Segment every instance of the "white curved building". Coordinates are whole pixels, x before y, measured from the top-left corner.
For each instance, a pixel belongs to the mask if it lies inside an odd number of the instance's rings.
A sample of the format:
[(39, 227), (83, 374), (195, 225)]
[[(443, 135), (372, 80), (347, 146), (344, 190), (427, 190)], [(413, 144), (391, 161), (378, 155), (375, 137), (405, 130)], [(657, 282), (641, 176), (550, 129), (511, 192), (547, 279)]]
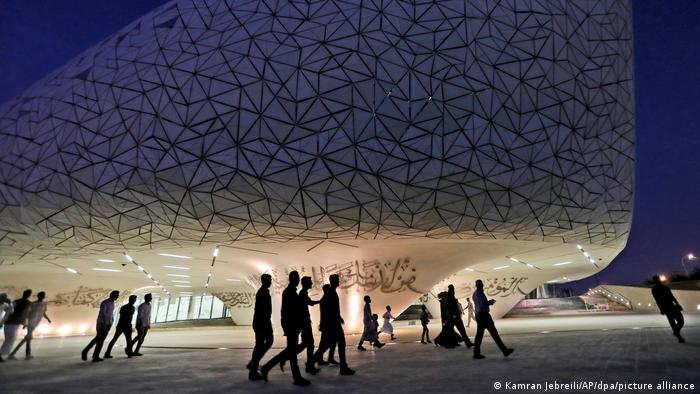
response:
[(234, 321), (245, 323), (250, 311), (250, 295), (261, 272), (272, 272), (279, 293), (291, 268), (314, 278), (317, 294), (330, 273), (340, 273), (345, 319), (352, 329), (359, 323), (362, 295), (372, 294), (376, 305), (391, 304), (398, 312), (449, 277), (465, 288), (477, 278), (485, 279), (488, 293), (500, 299), (496, 314), (503, 314), (525, 294), (543, 282), (579, 279), (606, 267), (625, 246), (632, 215), (634, 167), (634, 126), (631, 13), (629, 1), (380, 1), (173, 1), (138, 20), (95, 46), (0, 108), (0, 288), (18, 291), (25, 287), (46, 290), (71, 331), (83, 323), (92, 327), (94, 301), (111, 289), (156, 293), (166, 305), (168, 296), (214, 294), (231, 305)]

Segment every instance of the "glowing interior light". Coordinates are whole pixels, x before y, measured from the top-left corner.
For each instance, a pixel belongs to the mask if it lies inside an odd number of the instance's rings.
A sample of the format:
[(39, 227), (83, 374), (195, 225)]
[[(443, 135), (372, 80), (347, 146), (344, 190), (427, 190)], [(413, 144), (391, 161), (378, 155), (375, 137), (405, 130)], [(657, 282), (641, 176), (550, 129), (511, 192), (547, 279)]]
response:
[(591, 256), (586, 252), (583, 252), (583, 255), (587, 258)]
[(150, 280), (151, 279), (153, 278), (151, 274), (147, 274), (147, 276)]
[(219, 254), (219, 247), (217, 247), (214, 249), (213, 256), (213, 257), (217, 257)]
[(138, 265), (137, 264), (137, 268), (141, 271), (144, 271), (144, 268), (142, 266)]
[(167, 265), (162, 266), (165, 268), (181, 270), (190, 270), (190, 268), (189, 267), (177, 266)]
[(591, 263), (595, 263), (595, 260), (592, 258), (590, 258), (589, 261)]
[(192, 288), (192, 286), (190, 285), (174, 285), (175, 287), (180, 288)]
[(189, 275), (175, 274), (167, 274), (168, 276), (175, 277), (189, 278), (190, 277)]
[(510, 265), (503, 265), (505, 266), (501, 266), (493, 268), (493, 270), (499, 270), (504, 269), (510, 267)]
[(534, 267), (532, 264), (528, 263), (526, 265), (531, 268), (535, 268)]
[(239, 279), (231, 278), (227, 278), (226, 281), (238, 282), (242, 281)]
[(78, 332), (83, 335), (85, 335), (88, 329), (88, 324), (81, 324), (78, 328)]
[(117, 269), (98, 268), (93, 268), (92, 270), (96, 271), (107, 272), (122, 272), (121, 270)]
[(510, 260), (514, 262), (519, 262), (519, 260), (513, 257), (509, 257)]
[(580, 250), (583, 250), (583, 247), (579, 244), (577, 244), (577, 248)]
[(49, 333), (50, 333), (51, 329), (49, 325), (41, 323), (37, 328), (38, 333), (41, 335), (45, 335)]
[(72, 330), (72, 326), (67, 324), (66, 325), (62, 325), (58, 330), (58, 334), (62, 336), (67, 336)]
[(67, 267), (66, 266), (66, 270), (71, 273), (73, 274), (77, 274), (78, 273), (75, 269)]
[(190, 281), (184, 280), (171, 280), (171, 282), (176, 283), (190, 283)]
[(171, 254), (165, 253), (159, 253), (160, 256), (175, 258), (182, 259), (190, 259), (193, 257), (188, 256)]
[(116, 262), (114, 260), (106, 259), (99, 259), (96, 261), (104, 263), (112, 263)]
[(473, 272), (475, 270), (471, 268), (465, 268), (466, 272), (467, 271)]
[(210, 273), (208, 273), (208, 277), (211, 277), (213, 275)]
[(573, 263), (570, 261), (565, 261), (567, 262), (562, 262), (553, 264), (553, 266), (559, 266), (571, 264)]
[(130, 255), (126, 254), (124, 255), (126, 259), (130, 262), (133, 262), (133, 258)]

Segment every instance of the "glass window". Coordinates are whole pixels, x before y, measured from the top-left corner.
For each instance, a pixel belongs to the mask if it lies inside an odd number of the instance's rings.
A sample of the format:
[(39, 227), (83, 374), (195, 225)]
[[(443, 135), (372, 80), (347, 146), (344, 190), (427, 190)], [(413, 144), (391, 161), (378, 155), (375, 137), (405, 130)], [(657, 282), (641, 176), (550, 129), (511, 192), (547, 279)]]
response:
[(179, 297), (175, 297), (170, 299), (170, 302), (168, 306), (168, 313), (167, 311), (166, 321), (172, 321), (176, 320), (177, 313), (178, 309), (178, 303), (180, 299)]
[(157, 310), (156, 311), (155, 318), (154, 322), (163, 322), (166, 320), (166, 316), (168, 303), (168, 298), (162, 297), (164, 298), (159, 297), (155, 302)]
[(210, 319), (211, 317), (212, 300), (213, 296), (202, 296), (201, 305), (199, 314), (198, 318), (201, 319)]
[(211, 317), (212, 319), (216, 318), (220, 318), (224, 316), (224, 305), (222, 301), (215, 297), (211, 297), (213, 298), (212, 313)]
[(191, 297), (189, 296), (182, 296), (180, 298), (178, 311), (176, 319), (179, 320), (187, 320), (188, 318), (188, 312), (189, 310)]
[(193, 301), (194, 299), (191, 310), (189, 312), (188, 318), (191, 319), (196, 319), (198, 318), (201, 304), (201, 296), (197, 296), (193, 297)]

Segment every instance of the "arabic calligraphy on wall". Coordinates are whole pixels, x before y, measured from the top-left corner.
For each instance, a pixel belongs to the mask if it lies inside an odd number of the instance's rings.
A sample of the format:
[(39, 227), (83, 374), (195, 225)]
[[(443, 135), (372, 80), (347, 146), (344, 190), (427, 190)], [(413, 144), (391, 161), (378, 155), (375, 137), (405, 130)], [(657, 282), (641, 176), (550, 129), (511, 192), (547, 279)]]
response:
[[(409, 257), (383, 262), (377, 259), (369, 260), (354, 260), (343, 263), (320, 266), (314, 266), (309, 269), (305, 267), (293, 267), (283, 271), (273, 270), (268, 272), (273, 278), (272, 291), (279, 294), (286, 286), (288, 273), (295, 269), (302, 276), (310, 276), (314, 283), (314, 287), (310, 293), (319, 296), (322, 292), (321, 285), (326, 283), (331, 275), (338, 274), (340, 278), (339, 288), (344, 291), (353, 289), (358, 292), (369, 293), (377, 290), (383, 293), (396, 293), (406, 291), (410, 291), (420, 294), (424, 293), (412, 287), (417, 277), (416, 269)], [(257, 288), (260, 284), (259, 278), (252, 276), (247, 280)]]
[(253, 308), (255, 301), (255, 293), (251, 292), (213, 292), (211, 294), (219, 299), (223, 302), (226, 307), (231, 308)]
[[(499, 278), (492, 278), (484, 279), (484, 291), (487, 296), (491, 296), (508, 297), (515, 294), (520, 295), (525, 295), (528, 294), (519, 287), (529, 278), (525, 277), (514, 277), (506, 278), (508, 277)], [(475, 288), (471, 284), (464, 287), (465, 292), (469, 297), (474, 292)]]
[[(81, 307), (99, 308), (100, 303), (109, 296), (109, 293), (114, 289), (96, 288), (92, 288), (84, 286), (80, 286), (75, 290), (67, 292), (62, 292), (52, 296), (51, 292), (47, 294), (47, 303), (54, 306), (77, 307)], [(19, 298), (22, 292), (16, 287), (7, 288), (8, 296), (13, 299)], [(130, 294), (128, 290), (120, 291), (120, 296), (116, 303), (118, 305), (122, 303)], [(35, 294), (42, 290), (35, 290), (34, 293)]]

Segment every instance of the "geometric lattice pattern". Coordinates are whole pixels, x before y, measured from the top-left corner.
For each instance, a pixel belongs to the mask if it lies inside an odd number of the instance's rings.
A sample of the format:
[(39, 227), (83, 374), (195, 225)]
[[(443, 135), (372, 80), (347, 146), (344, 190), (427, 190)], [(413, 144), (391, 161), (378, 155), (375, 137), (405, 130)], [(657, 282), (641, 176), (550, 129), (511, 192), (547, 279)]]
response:
[(136, 21), (44, 79), (0, 110), (0, 204), (0, 236), (5, 261), (32, 250), (110, 249), (203, 243), (262, 242), (337, 238), (383, 239), (396, 237), (485, 238), (624, 244), (629, 230), (633, 200), (634, 148), (631, 11), (629, 1), (515, 1), (400, 1), (209, 0), (172, 2)]

